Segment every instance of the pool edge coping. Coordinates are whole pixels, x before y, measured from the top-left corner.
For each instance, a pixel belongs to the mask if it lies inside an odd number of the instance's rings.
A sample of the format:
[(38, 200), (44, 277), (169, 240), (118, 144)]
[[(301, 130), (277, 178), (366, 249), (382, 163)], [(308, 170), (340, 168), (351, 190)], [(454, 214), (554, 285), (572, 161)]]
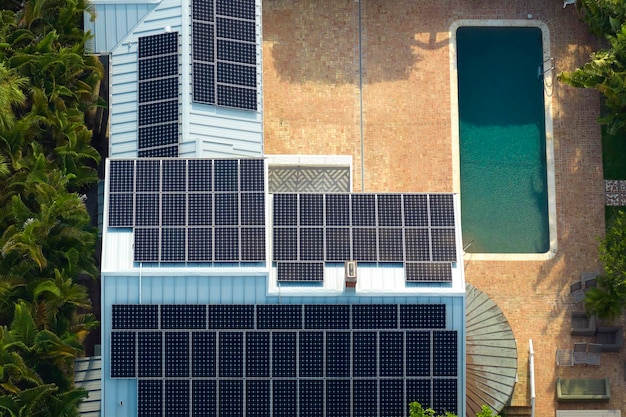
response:
[[(460, 180), (459, 121), (458, 106), (458, 82), (456, 38), (457, 30), (461, 27), (473, 26), (496, 27), (536, 27), (542, 31), (543, 62), (551, 60), (550, 47), (550, 32), (546, 23), (530, 17), (529, 19), (462, 19), (454, 21), (449, 28), (450, 94), (451, 116), (451, 143), (453, 192), (459, 194), (459, 209), (462, 203)], [(544, 116), (546, 145), (546, 175), (548, 194), (549, 251), (542, 253), (463, 253), (464, 260), (507, 261), (546, 261), (555, 258), (558, 248), (555, 172), (553, 125), (552, 96), (553, 84), (546, 83), (546, 79), (554, 80), (554, 68), (549, 68), (544, 74), (544, 102), (545, 112)]]

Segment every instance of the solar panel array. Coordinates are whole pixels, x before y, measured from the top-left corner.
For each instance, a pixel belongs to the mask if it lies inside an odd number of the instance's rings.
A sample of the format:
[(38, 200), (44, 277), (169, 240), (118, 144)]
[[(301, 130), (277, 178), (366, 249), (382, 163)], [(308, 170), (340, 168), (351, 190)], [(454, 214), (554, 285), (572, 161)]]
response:
[(179, 75), (178, 32), (173, 32), (138, 38), (138, 67), (139, 71), (138, 88), (138, 153), (139, 157), (178, 157), (179, 125)]
[[(159, 306), (129, 305), (113, 305), (113, 328), (111, 335), (111, 378), (133, 378), (138, 380), (138, 415), (214, 416), (223, 415), (275, 416), (343, 416), (383, 415), (406, 416), (408, 402), (417, 401), (440, 412), (457, 412), (460, 387), (458, 383), (459, 342), (457, 331), (446, 329), (446, 310), (444, 304), (370, 305), (163, 305)], [(145, 322), (146, 329), (136, 327)]]
[(285, 194), (273, 194), (273, 261), (277, 262), (278, 281), (322, 281), (324, 262), (344, 262), (350, 260), (375, 263), (404, 263), (406, 281), (428, 281), (447, 282), (452, 280), (452, 263), (457, 260), (453, 194)]
[(192, 0), (192, 9), (193, 101), (248, 110), (257, 110), (257, 80), (256, 7), (255, 0)]
[(196, 159), (138, 159), (134, 160), (110, 160), (109, 207), (109, 227), (134, 228), (134, 262), (266, 262), (264, 161), (260, 159), (226, 159), (222, 160)]

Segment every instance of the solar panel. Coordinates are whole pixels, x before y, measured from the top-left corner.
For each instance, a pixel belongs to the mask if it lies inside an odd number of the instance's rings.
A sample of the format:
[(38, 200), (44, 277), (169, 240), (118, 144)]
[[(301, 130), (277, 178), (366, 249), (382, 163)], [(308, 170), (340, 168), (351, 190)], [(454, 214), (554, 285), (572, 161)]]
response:
[(255, 322), (254, 305), (209, 305), (208, 309), (209, 325), (209, 329), (251, 329), (255, 328)]
[(406, 261), (430, 261), (431, 257), (430, 250), (431, 250), (430, 239), (430, 230), (426, 228), (421, 228), (419, 229), (405, 229), (405, 241)]
[(442, 229), (432, 228), (431, 230), (433, 261), (438, 262), (454, 262), (456, 259), (456, 246), (455, 229)]
[(298, 329), (302, 328), (302, 305), (257, 305), (257, 329)]
[(210, 262), (213, 258), (212, 250), (213, 230), (209, 228), (190, 228), (188, 231), (188, 260), (194, 262)]
[(192, 17), (194, 20), (209, 21), (214, 21), (214, 0), (192, 0)]
[(351, 236), (349, 228), (327, 228), (325, 229), (326, 239), (326, 261), (331, 262), (341, 262), (352, 259), (351, 250)]
[(112, 329), (158, 329), (159, 318), (158, 315), (158, 305), (112, 305)]
[(226, 160), (214, 160), (215, 186), (215, 192), (237, 192), (239, 189), (238, 161), (234, 159), (230, 159)]
[(324, 332), (301, 332), (299, 335), (299, 377), (323, 377), (324, 353)]
[(243, 88), (235, 86), (217, 84), (217, 101), (218, 105), (249, 110), (256, 110), (257, 106), (257, 94), (256, 89), (248, 88)]
[(186, 224), (187, 202), (186, 194), (162, 194), (161, 207), (162, 205), (162, 226), (183, 226)]
[(139, 108), (139, 115), (138, 122), (140, 126), (156, 124), (156, 123), (177, 122), (179, 116), (178, 101), (169, 100), (169, 101), (160, 102), (142, 105)]
[(142, 103), (170, 99), (178, 98), (178, 78), (165, 78), (153, 79), (145, 81), (141, 81), (139, 84), (139, 102)]
[(212, 182), (212, 171), (213, 167), (212, 160), (198, 160), (192, 159), (187, 161), (189, 173), (188, 182), (188, 190), (191, 192), (209, 192), (213, 191)]
[(313, 380), (301, 379), (300, 381), (299, 399), (300, 415), (310, 417), (323, 417), (324, 413), (324, 380)]
[(397, 305), (393, 304), (373, 304), (371, 305), (363, 304), (352, 305), (353, 316), (352, 314), (353, 326), (354, 329), (394, 329), (398, 327), (397, 318)]
[(300, 214), (299, 218), (300, 220), (299, 224), (303, 226), (324, 226), (324, 194), (299, 194), (299, 200)]
[(140, 60), (138, 65), (139, 71), (139, 81), (157, 78), (173, 76), (178, 75), (178, 70), (179, 64), (177, 55), (169, 55), (165, 56), (161, 56)]
[(133, 194), (127, 193), (129, 194), (109, 194), (109, 227), (132, 227), (134, 222), (134, 215), (133, 217), (134, 210), (133, 203), (134, 201)]
[(326, 194), (326, 226), (351, 226), (350, 217), (350, 195), (346, 194)]
[(272, 377), (290, 377), (295, 378), (296, 374), (296, 332), (272, 332)]
[(231, 226), (238, 225), (239, 221), (239, 195), (236, 193), (219, 193), (214, 195), (215, 211), (215, 224), (218, 225)]
[(159, 262), (159, 252), (160, 248), (159, 241), (159, 228), (143, 228), (141, 229), (135, 229), (134, 234), (134, 258), (135, 262)]
[(246, 377), (269, 377), (269, 359), (270, 349), (269, 342), (270, 332), (248, 332), (246, 335)]
[(210, 104), (216, 104), (215, 89), (215, 64), (206, 64), (198, 62), (193, 62), (193, 98), (195, 102)]
[[(215, 41), (215, 26), (213, 23), (197, 22), (193, 22), (192, 40), (193, 52), (193, 57), (195, 61), (209, 62), (213, 63), (215, 60), (215, 51), (214, 47)], [(194, 5), (201, 2), (194, 1)]]
[(288, 281), (311, 282), (322, 282), (324, 278), (324, 262), (277, 262), (277, 277), (278, 281)]
[(404, 364), (403, 362), (404, 344), (403, 332), (380, 332), (379, 336), (380, 340), (380, 376), (383, 377), (403, 376), (403, 372)]
[[(169, 146), (165, 148), (153, 149), (145, 149), (148, 148), (153, 148), (167, 145), (178, 144), (179, 132), (177, 121), (176, 123), (170, 123), (139, 127), (138, 132), (138, 148), (140, 149), (140, 153), (143, 152), (153, 151), (162, 153), (165, 157), (170, 148), (177, 149), (177, 146)], [(145, 156), (154, 156), (150, 155), (139, 155), (140, 157)], [(178, 156), (177, 154), (171, 156)]]
[(432, 407), (431, 398), (431, 379), (406, 379), (406, 394), (408, 403), (415, 402), (419, 402), (425, 409), (431, 407)]
[(165, 377), (189, 377), (189, 332), (168, 332), (164, 334), (165, 336)]
[(378, 415), (378, 381), (374, 379), (355, 379), (353, 382), (353, 400), (352, 404), (354, 416)]
[(273, 385), (273, 396), (274, 400), (273, 405), (273, 417), (289, 417), (297, 415), (297, 385), (295, 380), (274, 380)]
[(350, 359), (351, 347), (350, 332), (326, 332), (326, 377), (349, 377), (351, 366)]
[(457, 360), (458, 356), (457, 351), (457, 333), (454, 331), (433, 331), (433, 375), (438, 376), (457, 376)]
[(164, 329), (206, 329), (207, 325), (207, 312), (206, 305), (161, 305), (161, 327)]
[(416, 377), (431, 376), (431, 333), (427, 331), (411, 331), (406, 333), (406, 350), (412, 354), (407, 355), (406, 370), (406, 376)]
[(326, 417), (344, 417), (350, 415), (350, 380), (331, 380), (326, 380), (326, 396), (327, 400), (326, 405)]
[(255, 0), (217, 0), (216, 5), (216, 14), (251, 20), (255, 19)]
[(296, 226), (298, 223), (298, 194), (273, 194), (273, 222), (274, 226)]
[(243, 377), (243, 333), (239, 332), (221, 332), (219, 335), (219, 377)]
[(402, 195), (398, 194), (381, 194), (377, 196), (377, 203), (378, 225), (384, 227), (390, 227), (392, 226), (399, 227), (403, 225), (402, 214)]
[(192, 377), (216, 377), (216, 332), (192, 332), (192, 348), (191, 352), (192, 366)]
[(219, 416), (242, 416), (244, 411), (243, 404), (243, 381), (239, 380), (219, 380)]
[(379, 260), (383, 262), (403, 262), (404, 258), (403, 243), (403, 230), (400, 228), (379, 228)]
[(373, 227), (376, 226), (376, 196), (371, 194), (354, 194), (351, 196), (352, 206), (352, 226), (369, 226)]
[(353, 377), (370, 377), (375, 378), (377, 375), (377, 336), (376, 332), (353, 332)]
[(219, 60), (226, 61), (243, 63), (252, 65), (256, 64), (256, 44), (223, 39), (218, 39), (217, 44), (217, 56)]
[(324, 259), (324, 228), (300, 228), (300, 235), (299, 244), (300, 252), (299, 260), (308, 260), (315, 261)]
[(213, 223), (213, 194), (200, 194), (192, 193), (188, 195), (189, 212), (188, 223), (192, 226), (211, 226)]
[(239, 228), (235, 227), (223, 227), (217, 228), (214, 229), (214, 260), (218, 262), (238, 261), (240, 259), (239, 252)]
[(441, 329), (446, 327), (446, 306), (443, 304), (402, 304), (400, 307), (400, 327), (404, 329), (406, 328), (413, 329)]
[(124, 160), (110, 160), (110, 178), (109, 191), (112, 193), (132, 193), (134, 190), (134, 161)]
[(246, 415), (251, 416), (266, 417), (270, 416), (270, 380), (246, 380)]
[(457, 379), (433, 379), (433, 408), (438, 412), (450, 412), (456, 414), (457, 412)]
[(190, 402), (189, 401), (190, 393), (189, 380), (165, 380), (165, 394), (164, 398), (165, 408), (165, 415), (175, 417), (188, 417), (189, 415)]
[(304, 329), (350, 329), (350, 305), (321, 305), (305, 305), (305, 311)]
[(159, 226), (159, 207), (160, 205), (159, 194), (136, 194), (136, 226)]
[(224, 62), (218, 62), (217, 75), (217, 82), (220, 83), (228, 84), (251, 87), (255, 87), (257, 83), (256, 76), (256, 66)]
[(218, 17), (216, 20), (217, 25), (216, 30), (217, 37), (220, 38), (235, 40), (250, 42), (256, 42), (256, 35), (255, 22), (236, 19)]
[(454, 216), (454, 203), (452, 194), (431, 194), (429, 197), (431, 221), (431, 226), (436, 227), (455, 227)]
[(162, 332), (137, 332), (138, 350), (138, 377), (162, 377)]
[(403, 380), (399, 379), (382, 379), (379, 381), (380, 387), (380, 415), (391, 416), (402, 416), (406, 405), (404, 398)]
[(353, 256), (354, 260), (366, 262), (376, 262), (378, 258), (377, 253), (377, 230), (374, 228), (352, 228), (353, 243)]
[(150, 36), (140, 37), (138, 43), (138, 58), (144, 58), (150, 56), (163, 55), (176, 53), (178, 48), (178, 36), (177, 32), (168, 32)]
[(135, 332), (115, 332), (111, 333), (111, 378), (130, 378), (136, 376), (135, 369), (136, 337)]
[(241, 185), (241, 191), (263, 193), (265, 190), (265, 178), (264, 161), (261, 159), (240, 159)]
[(171, 160), (162, 160), (162, 172), (163, 176), (162, 183), (162, 192), (186, 192), (187, 176), (186, 171), (187, 167), (186, 160), (175, 159)]
[(163, 392), (163, 380), (138, 380), (138, 400), (137, 409), (139, 417), (146, 417), (161, 416), (163, 412), (162, 404)]
[(403, 196), (404, 210), (404, 225), (410, 227), (429, 227), (428, 196), (421, 194), (408, 194)]
[(266, 258), (265, 247), (265, 228), (241, 228), (241, 257), (243, 261), (258, 262), (264, 262)]
[(148, 160), (136, 160), (136, 191), (140, 193), (145, 192), (158, 192), (160, 189), (160, 161)]
[(452, 271), (450, 263), (405, 263), (405, 277), (408, 282), (448, 282), (452, 281)]
[(192, 415), (197, 416), (217, 416), (217, 406), (216, 401), (217, 397), (216, 388), (216, 380), (192, 380)]

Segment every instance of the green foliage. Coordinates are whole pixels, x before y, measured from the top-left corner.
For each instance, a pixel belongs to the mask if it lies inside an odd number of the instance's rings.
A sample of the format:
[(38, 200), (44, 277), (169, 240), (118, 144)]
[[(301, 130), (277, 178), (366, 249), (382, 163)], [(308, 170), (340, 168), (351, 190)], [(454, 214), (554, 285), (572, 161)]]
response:
[[(456, 417), (456, 415), (450, 412), (446, 412), (442, 415), (435, 412), (432, 408), (428, 408), (424, 409), (422, 405), (418, 402), (411, 402), (409, 405), (409, 417)], [(484, 404), (481, 410), (475, 417), (501, 417), (498, 415), (494, 415), (492, 409)]]

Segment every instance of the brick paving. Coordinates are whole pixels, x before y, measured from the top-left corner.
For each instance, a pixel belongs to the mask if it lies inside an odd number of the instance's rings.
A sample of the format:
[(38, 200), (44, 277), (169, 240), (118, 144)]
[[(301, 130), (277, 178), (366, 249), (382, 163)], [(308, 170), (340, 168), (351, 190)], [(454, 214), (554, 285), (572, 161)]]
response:
[[(579, 21), (573, 7), (564, 8), (561, 0), (543, 0), (504, 2), (500, 0), (375, 0), (362, 0), (360, 13), (363, 60), (359, 60), (359, 3), (354, 0), (263, 0), (263, 53), (265, 154), (336, 154), (353, 156), (353, 186), (355, 191), (386, 192), (449, 192), (453, 189), (450, 88), (449, 26), (458, 19), (527, 19), (529, 14), (545, 23), (550, 31), (550, 53), (555, 59), (556, 71), (568, 70), (582, 64), (599, 44)], [(559, 84), (555, 79), (551, 97), (553, 109), (558, 245), (557, 255), (550, 261), (486, 261), (466, 260), (466, 280), (487, 294), (500, 306), (513, 328), (519, 351), (519, 380), (511, 404), (520, 406), (529, 405), (528, 358), (528, 340), (532, 338), (535, 351), (536, 390), (536, 416), (555, 416), (555, 409), (626, 409), (624, 364), (626, 352), (603, 353), (601, 367), (556, 367), (555, 360), (556, 348), (571, 348), (574, 341), (589, 339), (570, 336), (570, 312), (577, 307), (569, 296), (569, 287), (583, 272), (598, 270), (597, 238), (604, 230), (605, 184), (603, 180), (600, 129), (596, 122), (599, 112), (599, 96), (595, 91), (575, 89)], [(612, 397), (610, 403), (556, 404), (554, 384), (556, 377), (611, 377)], [(363, 85), (362, 110), (359, 89)]]

